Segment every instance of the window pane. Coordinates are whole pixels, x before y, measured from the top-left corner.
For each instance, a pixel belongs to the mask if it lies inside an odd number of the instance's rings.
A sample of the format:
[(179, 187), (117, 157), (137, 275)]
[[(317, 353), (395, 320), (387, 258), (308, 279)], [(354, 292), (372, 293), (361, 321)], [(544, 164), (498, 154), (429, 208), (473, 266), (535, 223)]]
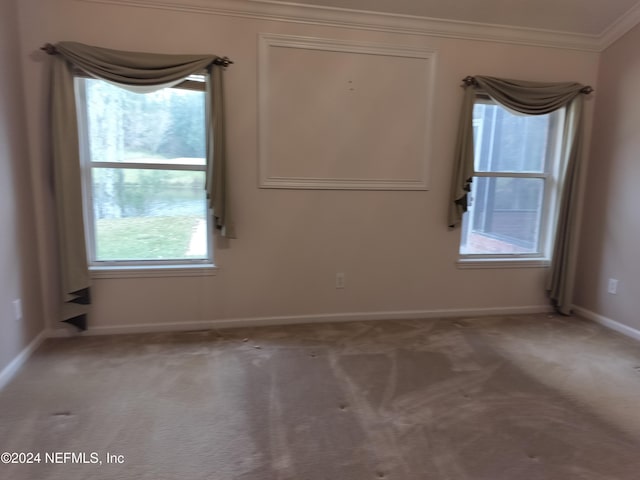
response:
[(465, 254), (515, 254), (539, 253), (540, 228), (544, 193), (544, 180), (536, 178), (474, 177), (472, 184), (471, 199), (471, 206), (463, 218), (462, 239), (460, 253)]
[(549, 141), (549, 134), (552, 117), (560, 113), (536, 116), (515, 114), (495, 104), (476, 103), (474, 107), (474, 144), (476, 171), (515, 172), (544, 172)]
[(134, 93), (97, 79), (83, 79), (86, 89), (88, 141), (91, 161), (205, 165), (206, 150), (205, 129), (205, 92), (173, 88), (167, 88), (151, 93), (144, 94)]
[(206, 202), (204, 192), (204, 172), (97, 168), (92, 169), (95, 228), (96, 261), (121, 260), (157, 260), (208, 259), (208, 249), (206, 219)]

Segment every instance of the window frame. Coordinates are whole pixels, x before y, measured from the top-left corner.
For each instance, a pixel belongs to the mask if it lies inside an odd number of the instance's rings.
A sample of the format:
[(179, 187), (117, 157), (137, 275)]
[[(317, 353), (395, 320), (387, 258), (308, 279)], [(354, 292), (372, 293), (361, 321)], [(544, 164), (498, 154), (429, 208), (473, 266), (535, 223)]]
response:
[[(538, 241), (538, 251), (530, 253), (461, 253), (463, 239), (466, 233), (462, 227), (458, 249), (458, 259), (457, 263), (460, 268), (498, 268), (547, 267), (550, 263), (559, 199), (559, 179), (562, 157), (561, 153), (563, 141), (564, 126), (567, 108), (563, 107), (552, 113), (558, 113), (550, 117), (549, 131), (547, 141), (544, 168), (542, 172), (496, 171), (477, 171), (477, 158), (480, 154), (481, 147), (477, 147), (474, 134), (474, 169), (472, 185), (477, 178), (524, 178), (541, 179), (543, 183), (543, 191), (539, 224)], [(504, 109), (510, 111), (483, 92), (477, 92), (473, 104), (474, 109), (477, 104), (494, 105)], [(479, 126), (479, 134), (477, 138), (483, 138), (482, 132), (485, 126), (474, 118), (473, 127)], [(464, 216), (470, 216), (475, 199), (471, 198), (472, 204)]]
[[(214, 274), (216, 269), (214, 262), (214, 236), (212, 232), (212, 218), (207, 204), (205, 212), (207, 257), (196, 259), (142, 259), (120, 260), (98, 260), (96, 254), (95, 212), (92, 173), (94, 168), (107, 168), (129, 170), (201, 171), (207, 173), (207, 158), (203, 165), (186, 164), (92, 161), (89, 142), (88, 121), (88, 111), (86, 99), (86, 79), (95, 79), (76, 69), (74, 73), (74, 86), (76, 107), (83, 202), (83, 215), (88, 268), (93, 278), (101, 278), (183, 276), (197, 276)], [(192, 90), (204, 92), (206, 98), (210, 77), (208, 73), (204, 72), (190, 77), (177, 84), (166, 88)], [(204, 121), (205, 125), (208, 120), (206, 100)], [(202, 188), (203, 199), (206, 203), (206, 190)]]

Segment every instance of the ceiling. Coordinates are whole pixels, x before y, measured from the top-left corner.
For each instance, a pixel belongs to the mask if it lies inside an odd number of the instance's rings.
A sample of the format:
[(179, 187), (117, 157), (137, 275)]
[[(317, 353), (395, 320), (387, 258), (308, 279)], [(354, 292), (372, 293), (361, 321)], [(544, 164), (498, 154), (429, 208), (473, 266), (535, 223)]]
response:
[(277, 3), (293, 3), (305, 5), (424, 17), (462, 22), (467, 22), (546, 30), (584, 35), (602, 36), (635, 10), (640, 8), (640, 0), (296, 0), (292, 2), (273, 2)]

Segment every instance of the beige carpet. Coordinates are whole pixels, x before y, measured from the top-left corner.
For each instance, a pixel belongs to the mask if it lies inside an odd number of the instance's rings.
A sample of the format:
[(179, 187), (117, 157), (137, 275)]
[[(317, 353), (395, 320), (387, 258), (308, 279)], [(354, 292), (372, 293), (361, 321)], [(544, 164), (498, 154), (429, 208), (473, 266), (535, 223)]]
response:
[[(47, 341), (13, 382), (0, 393), (0, 451), (41, 453), (41, 464), (0, 466), (0, 478), (10, 480), (174, 479), (255, 480), (535, 480), (636, 480), (640, 478), (640, 345), (581, 319), (535, 315), (512, 317), (450, 320), (367, 322), (165, 334), (57, 339)], [(86, 461), (100, 460), (103, 465), (70, 463), (77, 458), (53, 457), (54, 452), (86, 453)], [(120, 456), (121, 463), (106, 463), (106, 453)]]

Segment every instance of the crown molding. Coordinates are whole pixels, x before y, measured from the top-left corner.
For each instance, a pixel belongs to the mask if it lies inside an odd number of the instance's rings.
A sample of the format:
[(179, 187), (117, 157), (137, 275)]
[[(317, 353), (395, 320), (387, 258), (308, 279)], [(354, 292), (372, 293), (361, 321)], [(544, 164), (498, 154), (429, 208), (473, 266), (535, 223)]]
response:
[(441, 19), (425, 17), (319, 6), (272, 0), (75, 0), (86, 3), (110, 4), (131, 7), (146, 8), (284, 22), (422, 36), (428, 36), (523, 45), (577, 50), (591, 52), (602, 52), (640, 23), (640, 1), (622, 15), (600, 34), (594, 35), (539, 29)]
[[(601, 36), (527, 28), (438, 19), (414, 16), (306, 5), (268, 0), (75, 0), (82, 2), (176, 11), (294, 23), (412, 35), (437, 37), (569, 49), (592, 52), (599, 52), (604, 48)], [(620, 29), (629, 28), (626, 19), (622, 19)]]
[(606, 49), (618, 40), (629, 31), (640, 23), (640, 1), (635, 6), (621, 16), (604, 31), (600, 36), (600, 52)]

